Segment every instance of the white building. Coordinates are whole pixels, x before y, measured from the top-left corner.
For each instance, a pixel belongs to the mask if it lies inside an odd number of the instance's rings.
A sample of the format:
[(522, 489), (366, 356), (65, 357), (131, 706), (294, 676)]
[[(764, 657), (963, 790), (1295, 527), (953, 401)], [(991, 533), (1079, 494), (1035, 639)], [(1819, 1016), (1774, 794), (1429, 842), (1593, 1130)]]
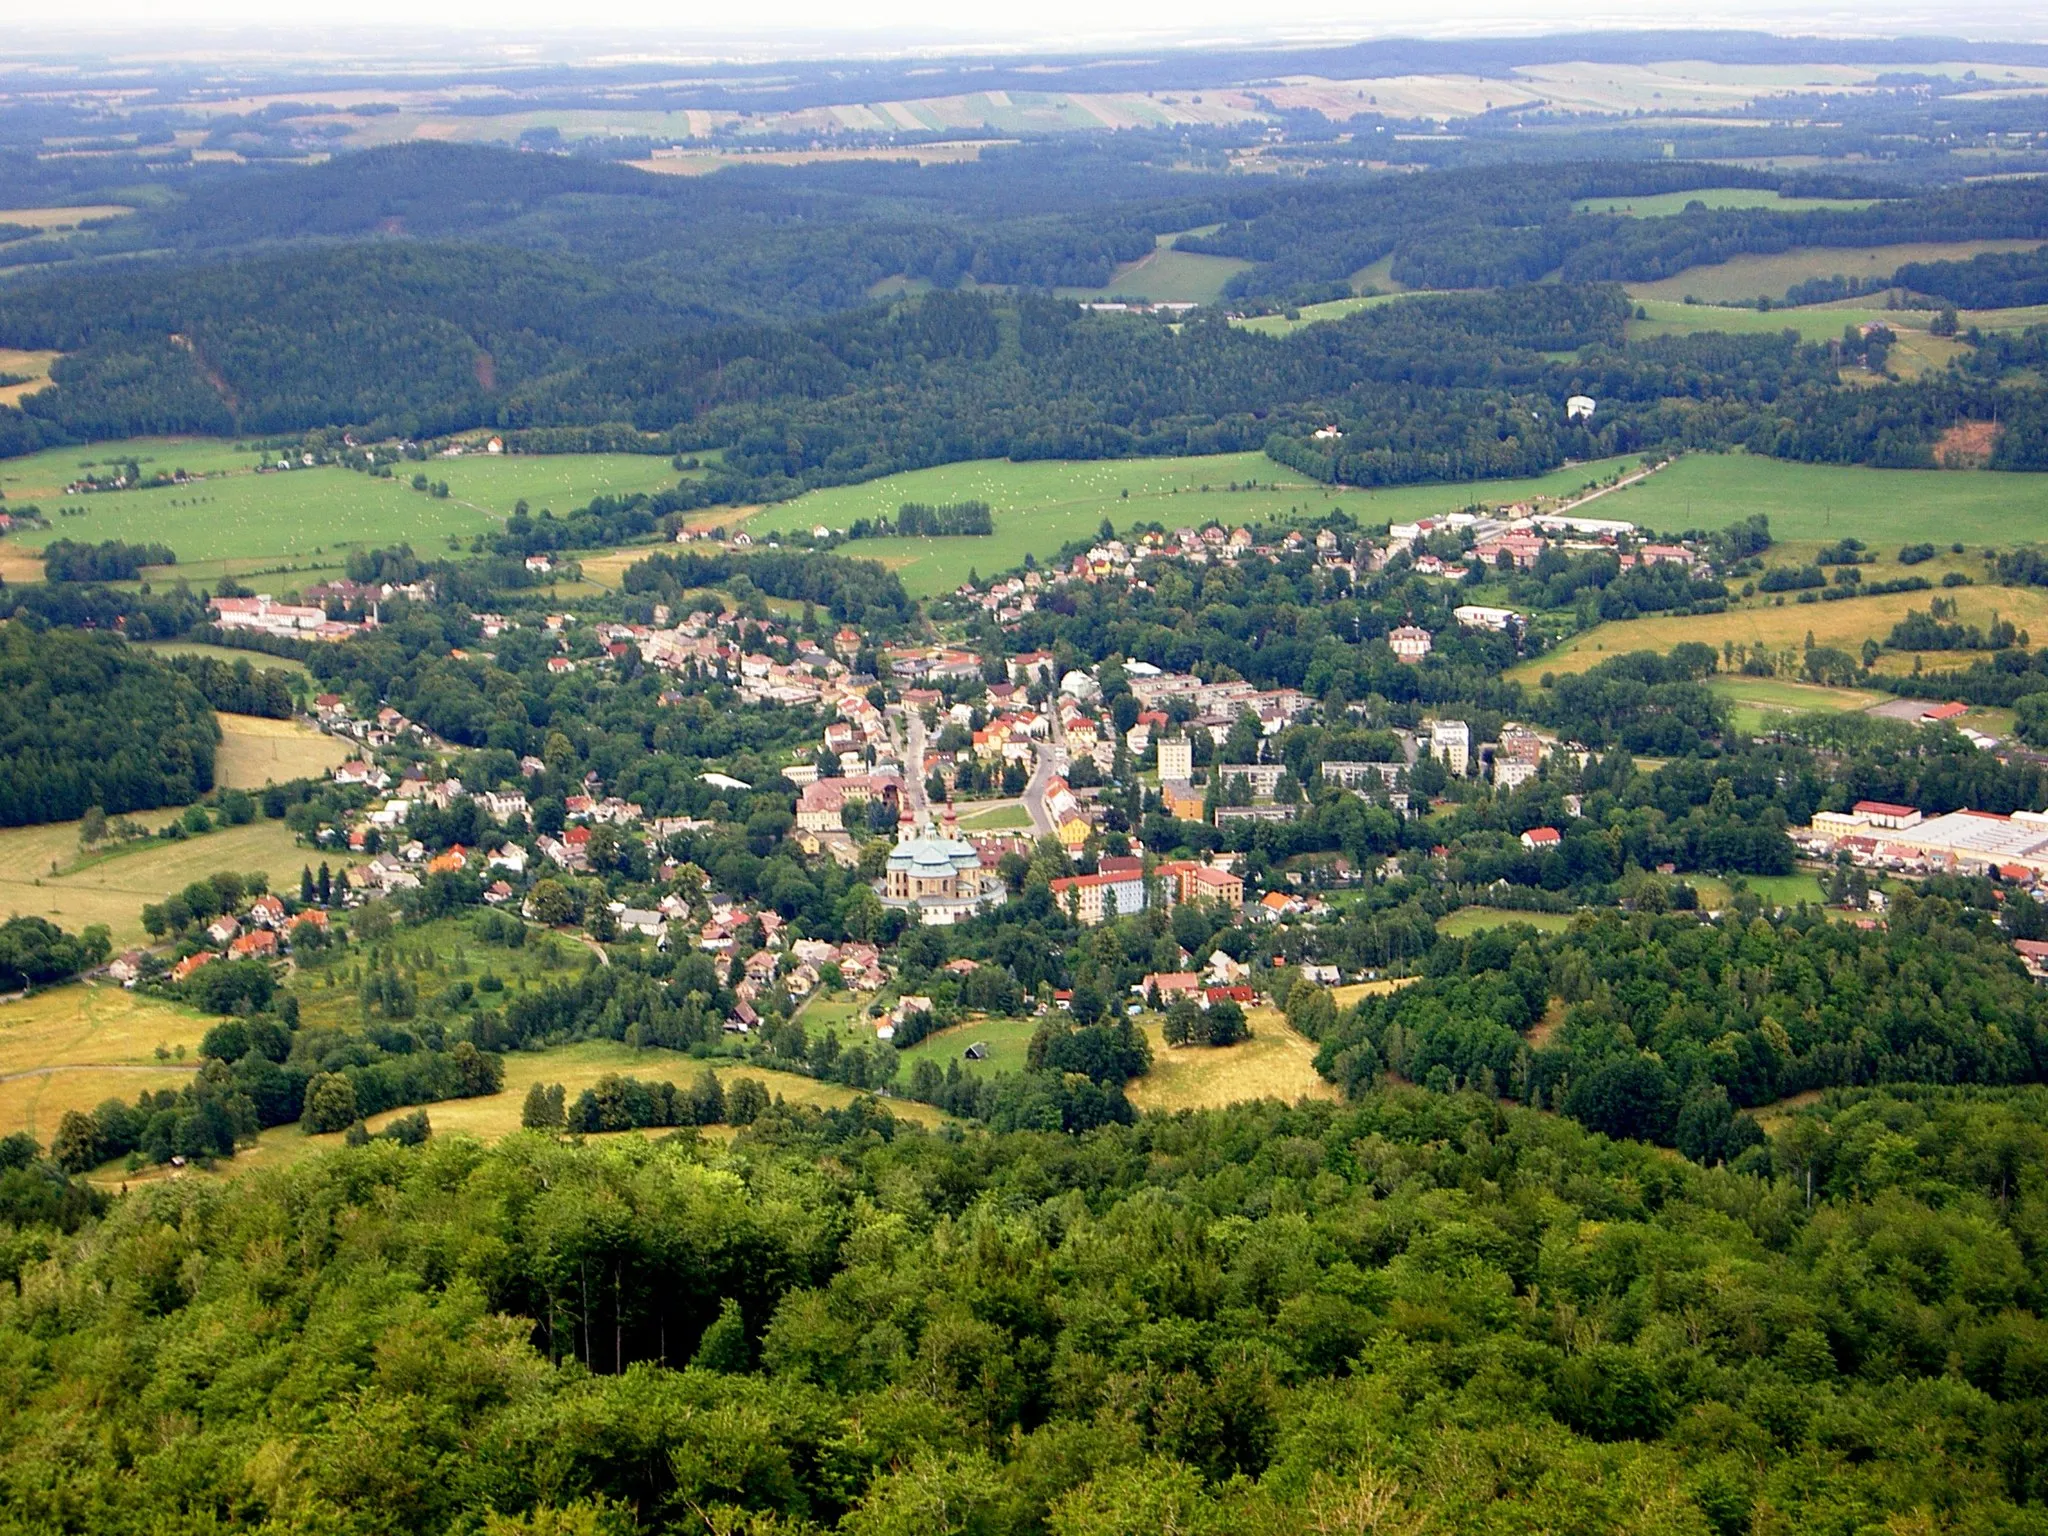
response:
[(1504, 633), (1511, 625), (1521, 622), (1522, 616), (1516, 611), (1479, 605), (1463, 605), (1454, 609), (1454, 616), (1461, 626), (1470, 629), (1481, 629)]
[(1432, 723), (1430, 730), (1430, 751), (1432, 755), (1443, 759), (1450, 772), (1457, 777), (1466, 773), (1470, 758), (1471, 737), (1469, 724), (1461, 720), (1443, 720)]
[(1162, 782), (1188, 783), (1192, 778), (1192, 744), (1189, 738), (1183, 735), (1169, 738), (1161, 738), (1157, 746), (1159, 775)]
[(1414, 625), (1402, 625), (1392, 630), (1388, 636), (1388, 644), (1399, 661), (1410, 664), (1418, 663), (1431, 652), (1434, 638), (1429, 631)]

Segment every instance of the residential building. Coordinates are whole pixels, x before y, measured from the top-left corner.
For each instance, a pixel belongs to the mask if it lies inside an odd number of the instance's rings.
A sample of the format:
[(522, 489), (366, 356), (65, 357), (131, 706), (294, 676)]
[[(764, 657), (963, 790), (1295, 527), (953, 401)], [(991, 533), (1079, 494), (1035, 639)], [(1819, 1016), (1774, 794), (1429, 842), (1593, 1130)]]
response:
[(1161, 782), (1187, 783), (1192, 780), (1193, 757), (1191, 740), (1184, 735), (1169, 738), (1163, 737), (1158, 742), (1158, 769)]
[(1429, 746), (1432, 755), (1443, 759), (1449, 771), (1455, 776), (1462, 776), (1467, 772), (1470, 756), (1471, 738), (1469, 725), (1463, 720), (1441, 720), (1431, 724)]
[(1433, 645), (1433, 637), (1429, 631), (1413, 624), (1395, 627), (1388, 635), (1388, 643), (1398, 661), (1409, 664), (1420, 663), (1430, 652)]

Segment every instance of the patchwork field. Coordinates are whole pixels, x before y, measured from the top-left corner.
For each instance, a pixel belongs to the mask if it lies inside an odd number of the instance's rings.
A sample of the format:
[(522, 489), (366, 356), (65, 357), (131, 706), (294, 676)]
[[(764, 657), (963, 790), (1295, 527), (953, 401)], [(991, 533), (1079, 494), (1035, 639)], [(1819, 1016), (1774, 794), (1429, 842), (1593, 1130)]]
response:
[(1253, 265), (1248, 261), (1173, 249), (1177, 233), (1157, 235), (1155, 250), (1150, 254), (1118, 267), (1104, 287), (1098, 290), (1068, 286), (1056, 290), (1058, 296), (1081, 300), (1126, 299), (1162, 303), (1167, 302), (1216, 303), (1222, 298), (1223, 286), (1231, 277)]
[(1803, 247), (1776, 254), (1742, 254), (1720, 263), (1693, 267), (1657, 281), (1627, 285), (1632, 298), (1681, 300), (1689, 294), (1707, 304), (1783, 296), (1793, 285), (1811, 279), (1837, 276), (1883, 279), (1910, 262), (1966, 259), (1983, 253), (2032, 250), (2042, 242), (2022, 239), (1955, 242), (1911, 242), (1864, 248), (1840, 247)]
[(1791, 213), (1826, 208), (1856, 209), (1870, 206), (1876, 199), (1840, 199), (1813, 197), (1786, 197), (1769, 188), (1713, 188), (1626, 198), (1583, 198), (1573, 204), (1577, 212), (1617, 214), (1640, 218), (1652, 218), (1679, 215), (1696, 200), (1710, 209), (1743, 209), (1764, 208)]
[[(427, 553), (493, 528), (524, 498), (535, 509), (571, 510), (598, 495), (665, 489), (679, 478), (666, 458), (638, 455), (470, 456), (401, 467), (398, 477), (386, 481), (332, 466), (260, 475), (249, 471), (255, 457), (219, 440), (143, 439), (44, 452), (0, 465), (0, 488), (12, 502), (39, 501), (46, 511), (83, 514), (52, 518), (51, 537), (167, 542), (179, 555), (179, 572), (199, 580), (219, 575), (237, 561), (304, 563), (343, 548), (407, 542)], [(60, 489), (89, 467), (132, 458), (146, 470), (178, 468), (220, 476), (188, 486), (63, 498)], [(449, 484), (450, 496), (438, 500), (408, 487), (414, 471)]]
[[(288, 881), (294, 889), (302, 867), (318, 860), (313, 850), (299, 845), (284, 822), (260, 820), (197, 837), (103, 854), (80, 862), (77, 822), (0, 829), (0, 913), (41, 916), (74, 932), (96, 922), (109, 926), (116, 947), (144, 941), (140, 909), (216, 871), (265, 872), (275, 890)], [(176, 811), (139, 812), (136, 819), (153, 828), (173, 819)]]
[[(975, 570), (985, 576), (1020, 565), (1027, 553), (1045, 561), (1067, 542), (1093, 536), (1105, 516), (1120, 530), (1155, 520), (1169, 527), (1287, 520), (1341, 507), (1368, 524), (1530, 498), (1568, 494), (1632, 461), (1614, 460), (1578, 466), (1533, 479), (1367, 490), (1314, 484), (1259, 452), (1195, 457), (1085, 461), (976, 461), (902, 473), (862, 484), (815, 491), (757, 513), (745, 524), (754, 537), (820, 525), (841, 530), (860, 517), (892, 516), (906, 502), (942, 503), (981, 498), (993, 508), (996, 532), (988, 537), (871, 540), (844, 547), (848, 554), (876, 559), (898, 571), (912, 596), (950, 591)], [(1228, 490), (1232, 482), (1252, 489)]]
[[(25, 1130), (47, 1146), (66, 1110), (89, 1111), (110, 1096), (132, 1101), (142, 1090), (176, 1085), (197, 1068), (196, 1047), (215, 1018), (163, 1001), (139, 996), (112, 985), (77, 983), (0, 1006), (0, 1136)], [(167, 1052), (166, 1060), (157, 1059), (159, 1046)]]
[(1151, 1072), (1127, 1085), (1126, 1094), (1136, 1108), (1154, 1113), (1213, 1108), (1250, 1100), (1277, 1099), (1290, 1104), (1304, 1098), (1336, 1100), (1340, 1091), (1314, 1071), (1315, 1045), (1295, 1032), (1277, 1008), (1259, 1008), (1248, 1011), (1253, 1038), (1229, 1047), (1166, 1046), (1158, 1017), (1146, 1019), (1144, 1028), (1154, 1053)]
[(216, 780), (222, 787), (251, 789), (300, 778), (324, 776), (352, 754), (352, 748), (300, 720), (284, 720), (216, 712), (224, 736), (216, 758)]

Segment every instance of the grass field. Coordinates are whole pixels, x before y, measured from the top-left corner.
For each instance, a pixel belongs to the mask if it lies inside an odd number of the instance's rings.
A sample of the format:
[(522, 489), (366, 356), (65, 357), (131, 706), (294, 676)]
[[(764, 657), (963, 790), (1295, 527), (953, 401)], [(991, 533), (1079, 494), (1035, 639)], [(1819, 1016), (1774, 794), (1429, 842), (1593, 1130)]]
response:
[(76, 228), (82, 222), (111, 219), (133, 213), (134, 207), (121, 204), (96, 204), (64, 207), (29, 207), (0, 209), (0, 224), (12, 224), (44, 231)]
[[(1869, 304), (1762, 310), (1737, 306), (1706, 304), (1690, 305), (1669, 300), (1647, 300), (1640, 303), (1648, 318), (1627, 321), (1626, 333), (1632, 339), (1714, 332), (1740, 334), (1777, 334), (1789, 328), (1811, 343), (1839, 339), (1846, 326), (1873, 323), (1889, 326), (1898, 338), (1892, 349), (1888, 367), (1905, 379), (1942, 368), (1969, 349), (1955, 338), (1933, 336), (1928, 328), (1933, 314), (1924, 311), (1890, 310)], [(1844, 377), (1868, 379), (1872, 376), (1852, 371)]]
[(1710, 209), (1739, 209), (1766, 208), (1790, 213), (1827, 208), (1854, 209), (1870, 206), (1874, 199), (1843, 199), (1780, 196), (1775, 190), (1764, 188), (1711, 188), (1627, 198), (1585, 198), (1574, 202), (1574, 211), (1616, 214), (1640, 218), (1655, 218), (1681, 214), (1689, 204), (1697, 200)]
[(1411, 295), (1390, 293), (1368, 296), (1358, 296), (1302, 306), (1297, 311), (1298, 318), (1291, 319), (1283, 314), (1262, 315), (1244, 318), (1233, 322), (1244, 329), (1272, 336), (1284, 336), (1309, 325), (1341, 319), (1362, 310), (1387, 304)]
[[(1646, 650), (1663, 654), (1681, 642), (1696, 641), (1719, 649), (1726, 643), (1777, 650), (1801, 648), (1810, 632), (1816, 644), (1856, 651), (1866, 637), (1882, 640), (1909, 609), (1926, 610), (1931, 593), (1918, 592), (1813, 604), (1786, 603), (1784, 607), (1743, 607), (1716, 615), (1648, 618), (1602, 624), (1569, 639), (1555, 651), (1517, 666), (1507, 675), (1527, 683), (1545, 674), (1581, 672), (1612, 656)], [(2030, 631), (2048, 635), (2048, 590), (1978, 586), (1953, 589), (1941, 595), (1955, 599), (1961, 622), (1986, 626), (1995, 613)], [(1957, 653), (1929, 654), (1923, 663), (1939, 665)]]
[(1525, 925), (1544, 933), (1562, 932), (1569, 928), (1572, 920), (1569, 914), (1511, 910), (1478, 906), (1460, 909), (1439, 919), (1436, 925), (1438, 932), (1448, 937), (1463, 938), (1484, 930), (1517, 924)]
[(24, 382), (0, 386), (0, 405), (16, 406), (24, 396), (40, 389), (47, 383), (50, 367), (61, 354), (48, 350), (25, 350), (0, 347), (0, 373), (21, 378)]
[[(197, 1068), (196, 1048), (214, 1018), (159, 1000), (134, 995), (117, 986), (77, 983), (0, 1006), (0, 1135), (26, 1130), (46, 1146), (67, 1110), (90, 1111), (110, 1096), (132, 1101), (144, 1088), (174, 1087)], [(157, 1047), (185, 1047), (185, 1059), (157, 1060)]]
[(339, 739), (326, 734), (299, 720), (283, 720), (216, 712), (224, 734), (216, 760), (216, 780), (222, 787), (251, 789), (300, 778), (322, 777), (351, 756), (353, 750)]
[(1166, 1047), (1159, 1018), (1148, 1018), (1143, 1025), (1153, 1053), (1153, 1066), (1148, 1074), (1127, 1084), (1126, 1092), (1134, 1106), (1144, 1112), (1169, 1113), (1185, 1109), (1215, 1108), (1249, 1100), (1277, 1099), (1290, 1104), (1304, 1098), (1333, 1100), (1341, 1096), (1335, 1085), (1319, 1076), (1313, 1067), (1316, 1046), (1293, 1030), (1277, 1008), (1255, 1008), (1247, 1014), (1253, 1031), (1251, 1039), (1230, 1047)]
[[(52, 537), (162, 541), (179, 553), (179, 573), (202, 579), (219, 575), (233, 562), (287, 562), (318, 567), (320, 555), (346, 548), (408, 542), (427, 555), (496, 526), (520, 500), (561, 512), (586, 504), (596, 493), (623, 494), (671, 487), (679, 477), (665, 458), (641, 455), (469, 456), (402, 466), (390, 481), (331, 466), (260, 475), (248, 471), (256, 457), (217, 439), (139, 439), (42, 452), (0, 465), (0, 488), (11, 501), (39, 501), (52, 519)], [(194, 485), (64, 498), (60, 490), (90, 464), (107, 464), (132, 457), (150, 469), (179, 467), (220, 476)], [(450, 496), (439, 500), (408, 488), (413, 471), (449, 484)]]
[(970, 806), (964, 807), (958, 821), (963, 828), (985, 830), (1022, 829), (1031, 826), (1029, 811), (1022, 804), (1012, 804), (978, 812), (973, 811)]
[[(1288, 520), (1341, 507), (1366, 525), (1545, 495), (1565, 495), (1633, 461), (1615, 460), (1583, 465), (1528, 480), (1408, 487), (1375, 492), (1314, 484), (1259, 452), (1195, 457), (1085, 461), (976, 461), (899, 474), (858, 485), (814, 491), (755, 514), (746, 524), (753, 536), (821, 525), (842, 530), (860, 517), (892, 516), (904, 502), (944, 503), (979, 498), (992, 505), (996, 532), (990, 537), (867, 540), (844, 552), (881, 561), (897, 571), (914, 597), (949, 591), (975, 570), (985, 576), (1020, 565), (1027, 552), (1044, 561), (1068, 541), (1092, 536), (1105, 516), (1120, 530), (1155, 519), (1168, 527)], [(1257, 482), (1254, 489), (1229, 491), (1230, 483)]]
[(1803, 247), (1780, 253), (1745, 253), (1720, 263), (1691, 267), (1662, 280), (1628, 285), (1632, 298), (1681, 300), (1689, 294), (1706, 303), (1749, 300), (1761, 296), (1782, 297), (1795, 283), (1834, 276), (1885, 279), (1907, 262), (1963, 260), (1983, 253), (2032, 250), (2042, 243), (2037, 240), (1984, 240), (1956, 242), (1912, 242), (1864, 248)]
[[(197, 880), (218, 871), (266, 872), (273, 888), (295, 887), (302, 867), (318, 860), (311, 849), (300, 847), (284, 822), (262, 820), (189, 839), (114, 852), (80, 863), (76, 821), (0, 830), (0, 913), (41, 916), (74, 932), (96, 922), (109, 926), (116, 947), (144, 941), (140, 909)], [(139, 812), (136, 819), (153, 828), (174, 819), (176, 811)], [(67, 873), (51, 874), (52, 865)]]
[(1153, 253), (1117, 267), (1107, 284), (1099, 289), (1064, 287), (1055, 290), (1059, 296), (1079, 300), (1142, 300), (1154, 303), (1181, 302), (1212, 304), (1222, 299), (1223, 286), (1231, 277), (1253, 265), (1245, 260), (1173, 249), (1178, 232), (1158, 235)]
[(310, 669), (302, 661), (232, 647), (185, 641), (148, 641), (140, 643), (140, 648), (161, 656), (193, 656), (206, 657), (232, 666), (238, 662), (246, 662), (255, 670), (278, 670), (311, 679)]
[(1792, 906), (1803, 900), (1817, 905), (1823, 901), (1824, 895), (1817, 876), (1809, 872), (1802, 871), (1780, 876), (1763, 876), (1753, 875), (1745, 877), (1746, 887), (1769, 904)]
[[(1018, 1072), (1025, 1069), (1029, 1043), (1039, 1024), (1036, 1019), (992, 1017), (958, 1025), (931, 1035), (901, 1053), (900, 1079), (906, 1080), (918, 1059), (931, 1059), (942, 1069), (957, 1061), (965, 1072), (986, 1076), (998, 1072)], [(965, 1060), (962, 1054), (969, 1045), (978, 1042), (988, 1046), (988, 1056), (982, 1061)]]
[(1834, 713), (1861, 710), (1884, 700), (1885, 695), (1854, 689), (1821, 687), (1778, 679), (1725, 676), (1710, 680), (1709, 689), (1730, 703), (1732, 722), (1736, 730), (1754, 734), (1767, 729), (1774, 718), (1803, 713)]

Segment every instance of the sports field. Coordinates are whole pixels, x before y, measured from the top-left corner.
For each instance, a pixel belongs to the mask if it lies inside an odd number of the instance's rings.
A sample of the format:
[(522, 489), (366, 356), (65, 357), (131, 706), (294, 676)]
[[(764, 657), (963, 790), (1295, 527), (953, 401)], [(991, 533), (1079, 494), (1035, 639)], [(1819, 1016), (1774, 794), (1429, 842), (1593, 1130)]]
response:
[[(95, 922), (109, 926), (116, 948), (145, 940), (139, 910), (216, 871), (265, 872), (274, 888), (295, 887), (302, 867), (319, 861), (314, 850), (300, 846), (284, 822), (261, 820), (178, 841), (107, 852), (81, 862), (76, 821), (0, 830), (0, 913), (42, 916), (74, 933)], [(152, 829), (176, 819), (177, 810), (138, 813), (135, 819)]]
[(1765, 208), (1789, 213), (1828, 208), (1855, 209), (1870, 206), (1876, 199), (1842, 199), (1811, 197), (1785, 197), (1768, 188), (1712, 188), (1625, 198), (1582, 198), (1572, 205), (1577, 212), (1615, 214), (1640, 218), (1655, 218), (1681, 214), (1695, 200), (1711, 209), (1742, 209)]
[[(178, 553), (180, 572), (201, 579), (220, 574), (229, 562), (319, 564), (319, 556), (344, 549), (406, 542), (425, 553), (443, 553), (450, 539), (462, 540), (496, 527), (520, 499), (561, 513), (586, 504), (595, 494), (626, 494), (672, 487), (679, 476), (664, 457), (636, 455), (481, 456), (400, 464), (389, 481), (331, 466), (264, 474), (250, 472), (256, 457), (220, 440), (140, 439), (40, 453), (0, 464), (0, 488), (11, 502), (38, 501), (53, 523), (49, 538), (164, 542)], [(63, 497), (60, 489), (91, 466), (132, 459), (148, 470), (181, 468), (220, 477), (181, 487)], [(412, 490), (408, 481), (416, 471), (451, 487), (445, 500)]]
[(2033, 250), (2041, 241), (2008, 239), (1955, 242), (1913, 242), (1870, 247), (1802, 247), (1774, 254), (1746, 253), (1720, 263), (1692, 267), (1658, 281), (1628, 284), (1631, 297), (1681, 300), (1689, 294), (1707, 304), (1783, 296), (1793, 285), (1810, 279), (1842, 276), (1866, 279), (1886, 279), (1905, 263), (1967, 259), (1983, 253)]
[[(25, 1130), (47, 1146), (66, 1110), (89, 1111), (111, 1096), (131, 1101), (145, 1088), (177, 1087), (198, 1065), (196, 1050), (202, 1036), (217, 1019), (165, 1001), (136, 995), (111, 984), (74, 983), (0, 1006), (0, 1136)], [(167, 1053), (162, 1060), (155, 1054), (160, 1045)]]
[(1148, 1018), (1143, 1025), (1154, 1056), (1150, 1073), (1125, 1085), (1131, 1103), (1141, 1111), (1159, 1113), (1222, 1107), (1247, 1100), (1274, 1099), (1291, 1104), (1303, 1098), (1333, 1100), (1340, 1097), (1339, 1089), (1314, 1071), (1315, 1045), (1295, 1032), (1277, 1008), (1255, 1008), (1247, 1011), (1253, 1037), (1230, 1047), (1166, 1046), (1158, 1017)]
[(1087, 461), (975, 461), (898, 474), (858, 485), (814, 491), (757, 513), (745, 526), (755, 536), (822, 525), (843, 530), (856, 519), (892, 516), (904, 502), (945, 503), (978, 498), (991, 504), (996, 532), (988, 537), (866, 540), (840, 547), (844, 554), (878, 560), (898, 571), (913, 597), (950, 591), (975, 570), (984, 577), (1020, 565), (1028, 552), (1044, 562), (1070, 541), (1092, 537), (1105, 517), (1120, 531), (1154, 520), (1170, 528), (1208, 523), (1284, 522), (1341, 507), (1366, 525), (1536, 497), (1567, 495), (1634, 462), (1620, 459), (1577, 466), (1533, 479), (1363, 490), (1315, 484), (1258, 452), (1227, 455)]
[(216, 757), (216, 780), (222, 787), (250, 789), (301, 778), (323, 777), (352, 755), (352, 748), (300, 720), (284, 720), (215, 712), (224, 734)]

